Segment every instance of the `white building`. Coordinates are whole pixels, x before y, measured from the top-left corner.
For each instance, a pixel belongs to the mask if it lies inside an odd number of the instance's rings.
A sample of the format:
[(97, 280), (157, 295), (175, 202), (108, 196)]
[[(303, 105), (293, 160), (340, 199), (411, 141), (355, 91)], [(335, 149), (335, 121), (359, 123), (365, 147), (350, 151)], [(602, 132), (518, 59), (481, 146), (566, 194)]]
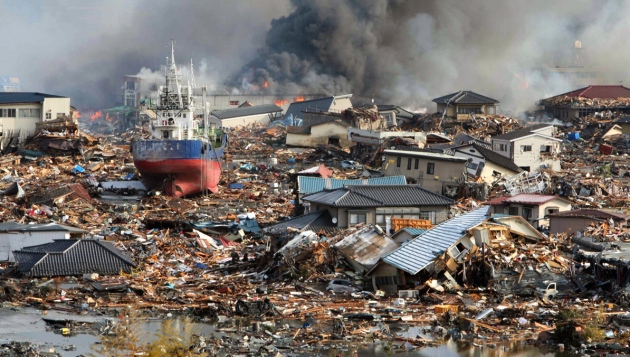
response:
[(510, 159), (515, 165), (526, 171), (533, 172), (538, 171), (542, 168), (547, 168), (556, 171), (560, 171), (560, 161), (558, 155), (560, 152), (560, 144), (563, 140), (552, 137), (554, 129), (553, 125), (547, 124), (537, 124), (529, 127), (499, 135), (491, 138), (492, 146), (492, 151)]
[(70, 98), (66, 97), (34, 92), (0, 92), (0, 132), (3, 136), (7, 133), (11, 132), (20, 131), (20, 139), (23, 139), (35, 132), (36, 127), (36, 123), (71, 115)]
[(88, 231), (68, 226), (53, 223), (49, 224), (21, 224), (14, 222), (0, 223), (0, 262), (3, 261), (15, 262), (13, 251), (21, 249), (27, 246), (32, 246), (50, 243), (57, 239), (82, 238)]

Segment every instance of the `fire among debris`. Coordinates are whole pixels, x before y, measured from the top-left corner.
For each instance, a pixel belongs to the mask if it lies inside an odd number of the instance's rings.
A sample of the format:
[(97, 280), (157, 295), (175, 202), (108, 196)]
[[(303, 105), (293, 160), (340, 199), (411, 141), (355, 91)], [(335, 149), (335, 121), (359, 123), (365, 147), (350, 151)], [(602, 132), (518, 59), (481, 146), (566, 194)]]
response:
[(94, 113), (90, 116), (90, 117), (92, 121), (98, 120), (97, 119), (102, 117), (102, 111), (98, 111)]

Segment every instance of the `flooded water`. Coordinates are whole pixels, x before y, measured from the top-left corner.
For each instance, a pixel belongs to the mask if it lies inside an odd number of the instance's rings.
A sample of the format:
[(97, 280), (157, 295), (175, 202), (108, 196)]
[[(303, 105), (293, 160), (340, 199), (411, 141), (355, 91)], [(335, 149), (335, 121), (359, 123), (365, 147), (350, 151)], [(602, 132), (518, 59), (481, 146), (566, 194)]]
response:
[[(403, 356), (413, 357), (418, 356), (437, 356), (450, 357), (460, 356), (491, 357), (516, 356), (532, 356), (565, 357), (568, 353), (547, 352), (534, 346), (515, 343), (499, 346), (476, 347), (470, 344), (448, 341), (438, 347), (430, 347), (416, 350), (414, 345), (406, 348), (394, 348), (404, 343), (400, 341), (386, 342), (372, 341), (360, 343), (352, 342), (345, 344), (320, 345), (301, 353), (292, 352), (288, 347), (293, 346), (290, 338), (277, 339), (275, 345), (279, 347), (286, 346), (281, 352), (288, 356), (347, 356), (368, 357)], [(58, 319), (72, 319), (77, 321), (96, 322), (104, 322), (105, 316), (74, 315), (56, 311), (50, 311), (44, 316), (41, 311), (29, 308), (19, 309), (0, 308), (0, 343), (15, 341), (22, 342), (30, 342), (41, 347), (42, 351), (54, 350), (64, 356), (72, 356), (92, 354), (98, 355), (90, 347), (99, 340), (95, 333), (86, 333), (66, 336), (53, 332), (41, 318)], [(193, 328), (196, 334), (207, 336), (222, 336), (227, 335), (239, 341), (241, 334), (234, 332), (240, 330), (249, 330), (251, 322), (239, 320), (229, 320), (220, 324), (194, 323)], [(142, 321), (143, 336), (155, 336), (161, 325), (161, 318)], [(302, 325), (302, 321), (289, 320), (275, 322), (276, 328), (288, 324), (293, 330)], [(419, 328), (410, 327), (408, 333), (400, 333), (400, 326), (392, 328), (392, 332), (398, 331), (399, 336), (416, 336), (421, 333)], [(253, 336), (250, 341), (253, 348), (257, 341)], [(433, 338), (429, 335), (421, 335), (425, 338)], [(257, 342), (263, 344), (263, 340)]]

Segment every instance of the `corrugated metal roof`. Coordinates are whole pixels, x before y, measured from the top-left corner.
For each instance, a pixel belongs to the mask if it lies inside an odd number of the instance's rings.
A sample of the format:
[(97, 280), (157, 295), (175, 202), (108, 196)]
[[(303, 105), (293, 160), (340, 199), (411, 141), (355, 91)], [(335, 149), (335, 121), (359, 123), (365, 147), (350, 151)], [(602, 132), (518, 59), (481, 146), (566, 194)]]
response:
[(213, 110), (210, 114), (220, 119), (226, 119), (249, 116), (270, 113), (281, 112), (282, 108), (274, 104), (265, 104), (254, 106), (233, 108), (227, 109), (217, 110)]
[(460, 91), (448, 95), (433, 99), (433, 103), (434, 102), (441, 104), (446, 104), (450, 99), (450, 104), (478, 104), (499, 103), (499, 101), (495, 99), (487, 97), (477, 93), (470, 91)]
[(449, 206), (455, 203), (453, 200), (427, 190), (417, 185), (393, 185), (389, 186), (384, 185), (380, 186), (349, 186), (333, 191), (325, 191), (313, 194), (304, 198), (305, 201), (317, 203), (337, 207), (390, 207), (413, 206)]
[(59, 96), (36, 92), (0, 92), (0, 104), (19, 103), (39, 103), (43, 102), (47, 98), (69, 98), (67, 97)]
[(376, 264), (381, 257), (393, 251), (398, 248), (398, 244), (387, 236), (378, 233), (373, 226), (368, 226), (346, 237), (334, 245), (335, 248), (351, 259), (359, 263), (369, 269)]
[(477, 209), (444, 222), (438, 225), (410, 241), (388, 255), (383, 257), (383, 261), (402, 270), (414, 275), (418, 273), (434, 260), (437, 256), (449, 248), (465, 235), (467, 230), (472, 227), (481, 223), (488, 218), (489, 206), (484, 206)]
[(346, 179), (324, 178), (302, 176), (298, 176), (298, 186), (300, 194), (307, 194), (324, 191), (324, 189), (333, 190), (341, 188), (345, 186), (354, 185), (406, 185), (407, 183), (404, 175), (400, 175), (398, 176), (393, 176), (354, 180)]

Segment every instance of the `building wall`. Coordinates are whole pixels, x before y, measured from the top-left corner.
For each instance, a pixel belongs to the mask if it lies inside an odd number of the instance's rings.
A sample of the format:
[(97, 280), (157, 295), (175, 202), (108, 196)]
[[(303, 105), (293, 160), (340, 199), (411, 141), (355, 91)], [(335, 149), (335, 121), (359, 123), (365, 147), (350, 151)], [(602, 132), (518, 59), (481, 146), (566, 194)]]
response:
[[(350, 214), (357, 213), (366, 213), (366, 224), (376, 224), (376, 208), (372, 207), (360, 207), (356, 208), (340, 207), (339, 208), (315, 204), (311, 204), (308, 212), (314, 212), (320, 210), (327, 209), (332, 217), (337, 217), (337, 226), (340, 228), (345, 228), (349, 227)], [(449, 207), (445, 206), (419, 206), (421, 212), (435, 212), (435, 224), (438, 224), (448, 219), (449, 219)], [(386, 228), (385, 224), (378, 224), (384, 229)]]
[(34, 232), (12, 233), (0, 233), (0, 261), (4, 261), (15, 262), (15, 260), (12, 252), (15, 250), (19, 250), (27, 246), (39, 245), (53, 242), (54, 239), (70, 239), (70, 232), (56, 231), (48, 232)]
[(548, 219), (541, 219), (550, 213), (548, 209), (557, 207), (559, 212), (571, 210), (571, 203), (558, 199), (554, 199), (538, 206), (534, 205), (528, 205), (513, 203), (511, 203), (507, 206), (494, 206), (494, 213), (503, 214), (510, 214), (509, 208), (512, 207), (518, 209), (517, 214), (523, 217), (523, 208), (532, 208), (532, 216), (528, 222), (537, 228), (542, 226), (546, 226), (550, 223)]
[(348, 148), (352, 146), (353, 142), (347, 139), (347, 127), (331, 122), (311, 127), (311, 135), (305, 134), (301, 134), (287, 133), (286, 140), (287, 145), (307, 147), (316, 147), (321, 144), (325, 145), (329, 144), (329, 138), (338, 138), (340, 146), (343, 148)]
[(492, 147), (492, 151), (508, 158), (512, 159), (512, 146), (509, 140), (503, 140), (495, 139), (491, 138)]
[[(463, 178), (466, 172), (466, 162), (456, 162), (441, 160), (435, 158), (415, 157), (391, 154), (387, 153), (385, 157), (383, 172), (385, 176), (405, 175), (408, 181), (414, 180), (425, 189), (442, 195), (444, 185), (457, 185)], [(429, 174), (426, 173), (429, 163), (434, 163), (434, 174)], [(399, 156), (401, 159), (401, 163), (399, 168), (397, 164)], [(408, 160), (411, 160), (411, 169), (408, 169)], [(418, 159), (418, 168), (414, 165)]]
[(385, 291), (387, 294), (392, 295), (396, 294), (398, 290), (398, 286), (394, 284), (382, 285), (377, 285), (377, 277), (390, 277), (397, 276), (401, 275), (397, 268), (389, 264), (381, 263), (370, 274), (371, 279), (372, 283), (372, 287), (374, 291), (381, 290)]
[(578, 231), (582, 231), (589, 227), (592, 222), (596, 222), (598, 221), (589, 218), (583, 217), (552, 217), (548, 220), (550, 221), (549, 225), (551, 234), (566, 233), (574, 233)]
[(265, 113), (266, 114), (262, 114), (247, 116), (225, 119), (219, 119), (216, 117), (211, 115), (208, 119), (209, 123), (221, 128), (234, 128), (239, 127), (250, 126), (256, 124), (262, 124), (267, 125), (270, 121), (269, 114)]
[(623, 123), (619, 124), (621, 127), (621, 132), (622, 134), (626, 134), (630, 135), (630, 123)]
[(48, 120), (45, 113), (51, 113), (51, 121), (63, 115), (68, 116), (70, 115), (70, 98), (45, 98), (43, 105), (43, 116), (44, 120)]
[(502, 175), (499, 177), (507, 177), (516, 175), (518, 172), (513, 171), (489, 161), (485, 161), (485, 165), (480, 175), (483, 181), (489, 183), (496, 181), (498, 177), (493, 176), (494, 172), (498, 172)]
[[(525, 138), (512, 141), (514, 151), (512, 160), (518, 167), (529, 167), (531, 171), (536, 171), (540, 169), (542, 165), (555, 171), (560, 171), (560, 163), (559, 159), (543, 158), (541, 156), (541, 146), (551, 146), (551, 153), (559, 153), (560, 147), (560, 143), (541, 136), (532, 136)], [(531, 146), (531, 151), (523, 151), (523, 146)]]

